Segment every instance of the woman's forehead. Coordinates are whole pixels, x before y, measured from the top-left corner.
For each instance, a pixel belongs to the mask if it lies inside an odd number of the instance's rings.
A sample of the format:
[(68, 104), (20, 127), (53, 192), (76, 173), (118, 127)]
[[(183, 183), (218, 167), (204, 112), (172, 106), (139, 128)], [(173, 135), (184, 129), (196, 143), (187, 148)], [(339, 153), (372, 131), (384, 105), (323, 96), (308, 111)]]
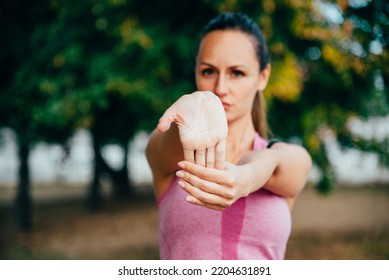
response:
[(217, 31), (213, 31), (204, 36), (201, 42), (197, 59), (198, 62), (210, 63), (210, 64), (222, 61), (229, 64), (247, 64), (254, 65), (256, 67), (258, 64), (255, 47), (252, 40), (248, 34), (235, 30), (219, 30)]

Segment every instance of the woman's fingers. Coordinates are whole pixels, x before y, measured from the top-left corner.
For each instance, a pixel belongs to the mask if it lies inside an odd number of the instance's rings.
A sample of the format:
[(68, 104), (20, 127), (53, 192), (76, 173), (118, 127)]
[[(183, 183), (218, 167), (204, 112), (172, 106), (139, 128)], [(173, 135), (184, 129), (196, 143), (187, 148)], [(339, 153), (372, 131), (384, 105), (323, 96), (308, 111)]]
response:
[(213, 168), (215, 167), (215, 148), (213, 147), (209, 148), (208, 147), (206, 154), (206, 167)]
[[(209, 194), (228, 199), (230, 199), (234, 197), (233, 193), (233, 189), (231, 187), (216, 183), (221, 180), (221, 174), (211, 174), (207, 176), (203, 173), (199, 177), (190, 172), (186, 172), (190, 163), (186, 162), (186, 165), (180, 164), (181, 169), (182, 168), (186, 170), (180, 170), (176, 173), (177, 177), (182, 178), (181, 182), (188, 183), (187, 187), (189, 187), (187, 191), (194, 196), (197, 197), (197, 196), (193, 194), (203, 194), (201, 193)], [(193, 168), (198, 170), (201, 169), (205, 170), (210, 168), (202, 167), (196, 164), (192, 164)], [(198, 190), (191, 191), (192, 188), (200, 190), (201, 192), (196, 191)], [(202, 179), (206, 176), (209, 179)], [(202, 171), (197, 171), (198, 175)], [(200, 200), (205, 201), (199, 197), (198, 197)]]
[(205, 203), (199, 200), (192, 196), (188, 195), (186, 198), (186, 201), (192, 204), (203, 207), (215, 210), (219, 210), (220, 211), (225, 209), (227, 207), (221, 207), (223, 206), (216, 205)]
[[(219, 168), (217, 169), (222, 169), (225, 156), (224, 152), (225, 148), (225, 147), (222, 142), (222, 144), (215, 148), (216, 147), (211, 147), (204, 150), (197, 149), (196, 151), (185, 149), (184, 147), (184, 159), (186, 160), (204, 167), (215, 168), (216, 164), (217, 164)], [(219, 153), (218, 157), (218, 161), (217, 163), (215, 149), (220, 149), (216, 152)]]
[(204, 150), (196, 150), (195, 153), (195, 161), (198, 165), (202, 166), (206, 166), (206, 151)]
[(172, 106), (168, 108), (163, 115), (159, 120), (159, 122), (157, 126), (157, 129), (161, 132), (165, 132), (170, 129), (171, 124), (177, 120), (177, 117), (176, 112), (174, 108), (174, 106)]
[(198, 187), (193, 186), (192, 184), (186, 181), (182, 180), (179, 182), (179, 186), (185, 190), (189, 195), (186, 200), (191, 203), (196, 205), (219, 210), (225, 209), (225, 208), (230, 206), (233, 202), (233, 198), (228, 198), (204, 191)]
[(225, 155), (226, 145), (226, 139), (222, 139), (221, 141), (216, 144), (215, 149), (215, 168), (221, 170), (224, 168)]
[(195, 162), (195, 151), (191, 150), (188, 150), (184, 149), (184, 158), (185, 160), (190, 162), (193, 163)]
[(230, 176), (223, 170), (218, 170), (218, 169), (201, 166), (192, 162), (182, 161), (177, 164), (185, 171), (186, 177), (187, 175), (189, 179), (191, 174), (192, 175), (201, 179), (223, 185), (227, 185), (232, 186), (234, 182), (230, 180)]
[(188, 194), (188, 202), (200, 206), (217, 210), (222, 210), (232, 205), (232, 203), (240, 197), (232, 171), (228, 164), (224, 166), (228, 169), (222, 170), (201, 166), (198, 164), (186, 161), (182, 161), (178, 163), (181, 170), (177, 171), (176, 176), (180, 178), (179, 184)]

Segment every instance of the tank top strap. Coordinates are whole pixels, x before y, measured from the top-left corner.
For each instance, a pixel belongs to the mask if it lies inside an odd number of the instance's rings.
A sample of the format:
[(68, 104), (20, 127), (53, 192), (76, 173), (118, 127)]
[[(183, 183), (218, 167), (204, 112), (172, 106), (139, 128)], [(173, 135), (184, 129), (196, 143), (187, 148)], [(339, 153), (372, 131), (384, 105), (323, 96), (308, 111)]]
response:
[(255, 135), (253, 146), (253, 150), (256, 150), (265, 149), (268, 143), (268, 141), (264, 139), (257, 133)]

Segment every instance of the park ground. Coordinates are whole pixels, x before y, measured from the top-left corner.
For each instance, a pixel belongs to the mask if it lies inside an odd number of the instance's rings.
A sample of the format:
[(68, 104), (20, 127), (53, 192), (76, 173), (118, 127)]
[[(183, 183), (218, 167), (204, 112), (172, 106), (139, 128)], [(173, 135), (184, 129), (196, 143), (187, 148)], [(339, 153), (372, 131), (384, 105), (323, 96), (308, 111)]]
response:
[[(12, 214), (12, 203), (16, 189), (9, 187), (0, 187), (0, 259), (158, 259), (157, 236), (157, 211), (154, 198), (149, 187), (144, 187), (136, 200), (114, 200), (110, 198), (108, 190), (106, 189), (102, 208), (96, 213), (89, 212), (85, 206), (85, 196), (88, 190), (84, 187), (54, 186), (34, 186), (32, 193), (34, 201), (32, 230), (28, 232), (20, 232), (13, 223)], [(312, 187), (305, 188), (298, 199), (292, 212), (293, 228), (286, 254), (286, 259), (307, 260), (328, 260), (389, 259), (389, 185), (380, 185), (357, 187), (338, 187), (329, 195), (321, 195)]]

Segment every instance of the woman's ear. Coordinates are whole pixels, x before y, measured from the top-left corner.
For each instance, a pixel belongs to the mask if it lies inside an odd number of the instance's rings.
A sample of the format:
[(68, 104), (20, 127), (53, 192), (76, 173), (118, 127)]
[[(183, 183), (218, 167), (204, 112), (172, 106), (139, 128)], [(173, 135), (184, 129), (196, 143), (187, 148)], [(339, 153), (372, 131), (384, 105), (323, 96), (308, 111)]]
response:
[(265, 67), (266, 68), (259, 73), (259, 77), (258, 90), (261, 92), (265, 89), (268, 83), (271, 73), (271, 65), (269, 64)]

